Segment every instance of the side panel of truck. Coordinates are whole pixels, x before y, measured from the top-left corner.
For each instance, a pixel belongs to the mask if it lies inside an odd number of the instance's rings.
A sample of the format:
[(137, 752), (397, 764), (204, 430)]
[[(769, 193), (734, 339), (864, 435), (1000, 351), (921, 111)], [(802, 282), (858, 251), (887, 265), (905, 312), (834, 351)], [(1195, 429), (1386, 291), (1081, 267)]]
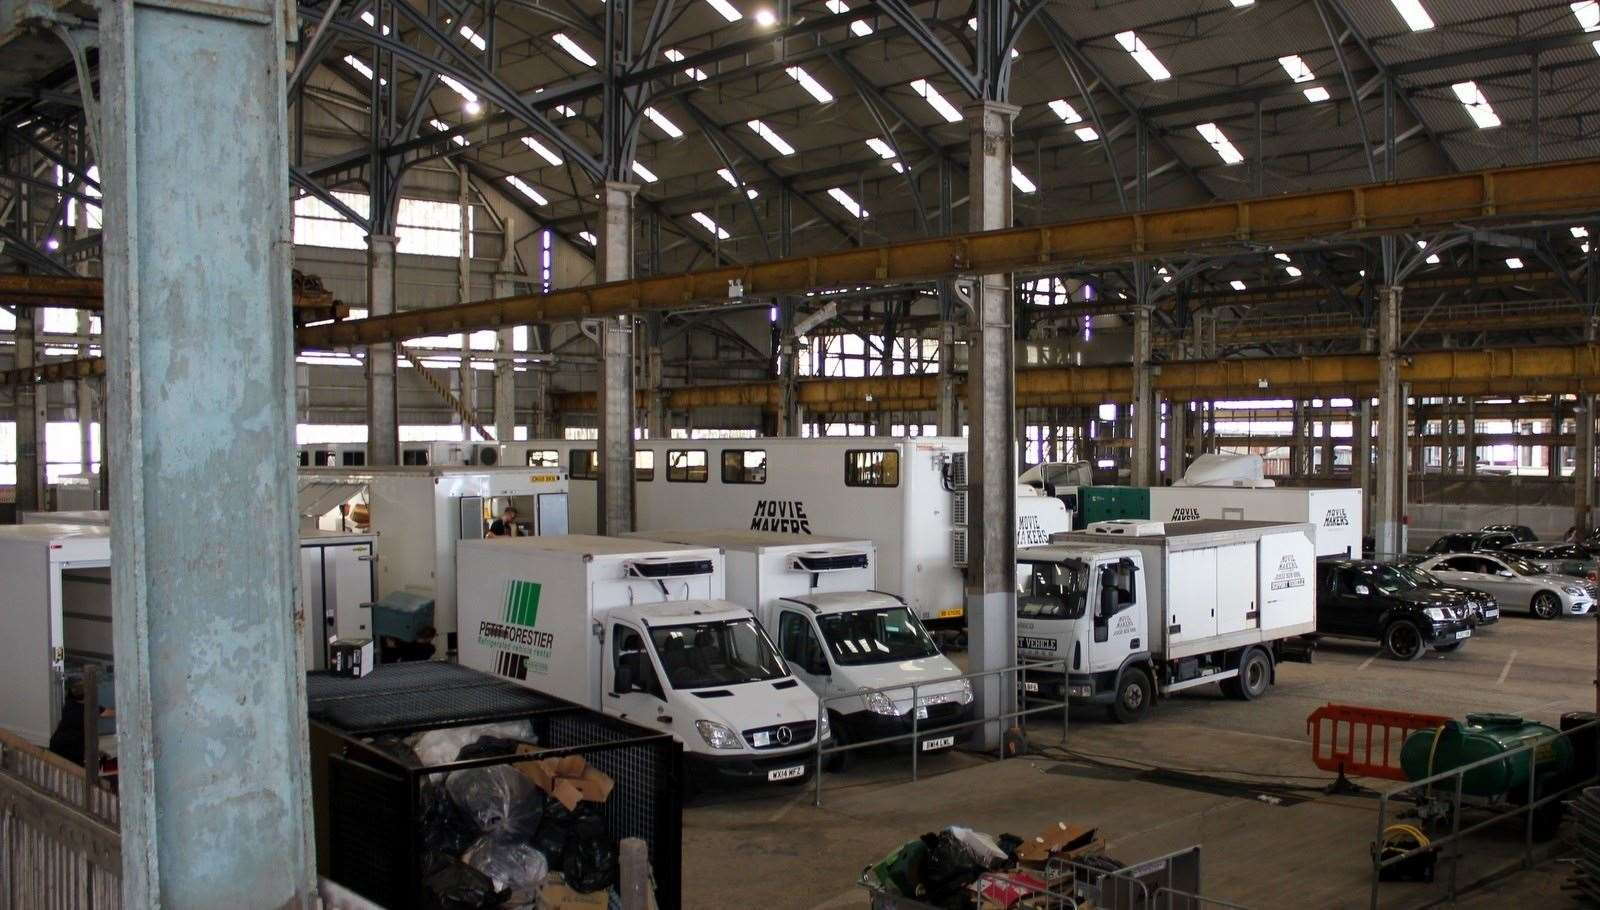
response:
[(589, 608), (591, 564), (562, 553), (558, 559), (532, 549), (467, 545), (459, 548), (459, 587), (462, 627), (459, 632), (460, 662), (466, 666), (521, 682), (534, 689), (599, 710), (601, 706), (598, 673), (603, 656), (593, 632)]
[[(1166, 638), (1173, 646), (1210, 639), (1217, 633), (1217, 566), (1215, 550), (1204, 549), (1172, 553), (1167, 563), (1167, 609), (1165, 619)], [(1159, 551), (1150, 551), (1149, 556), (1159, 559)], [(1152, 635), (1157, 637), (1161, 634), (1153, 628)]]
[(1217, 634), (1225, 635), (1258, 628), (1259, 622), (1257, 579), (1257, 545), (1253, 543), (1224, 545), (1212, 551), (1217, 569), (1216, 576)]
[(1143, 516), (1158, 521), (1177, 521), (1207, 518), (1257, 521), (1308, 522), (1313, 525), (1313, 542), (1318, 556), (1359, 556), (1361, 552), (1362, 500), (1360, 490), (1339, 488), (1291, 488), (1175, 487), (1148, 487), (1149, 512)]
[(1284, 635), (1301, 634), (1315, 630), (1315, 553), (1304, 541), (1300, 534), (1264, 535), (1258, 555), (1263, 568), (1259, 575), (1258, 601), (1261, 605), (1262, 626), (1269, 631), (1279, 631)]
[(0, 577), (5, 578), (4, 610), (5, 634), (0, 636), (0, 667), (4, 670), (6, 695), (0, 699), (0, 725), (17, 733), (30, 742), (42, 745), (48, 741), (53, 726), (51, 688), (55, 681), (52, 670), (51, 599), (50, 568), (47, 545), (12, 544), (0, 549)]

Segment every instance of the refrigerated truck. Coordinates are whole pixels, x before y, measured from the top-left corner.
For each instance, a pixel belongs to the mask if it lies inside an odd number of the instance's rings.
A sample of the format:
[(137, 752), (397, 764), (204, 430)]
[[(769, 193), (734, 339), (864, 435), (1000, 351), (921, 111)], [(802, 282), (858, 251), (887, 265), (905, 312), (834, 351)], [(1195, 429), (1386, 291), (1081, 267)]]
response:
[[(562, 471), (550, 469), (467, 467), (390, 467), (351, 472), (338, 469), (300, 469), (298, 480), (298, 507), (303, 534), (307, 529), (344, 530), (354, 528), (377, 536), (383, 557), (376, 561), (376, 597), (404, 590), (434, 599), (434, 627), (452, 652), (456, 649), (456, 546), (461, 540), (482, 539), (507, 505), (517, 507), (519, 533), (530, 535), (559, 535), (567, 532), (567, 481)], [(357, 524), (358, 506), (365, 507), (366, 525)]]
[(1254, 521), (1305, 522), (1311, 524), (1316, 555), (1358, 558), (1362, 556), (1362, 491), (1357, 488), (1178, 486), (1149, 488), (1149, 519), (1166, 522), (1203, 518)]
[(1287, 639), (1315, 631), (1315, 558), (1310, 524), (1200, 519), (1174, 522), (1127, 520), (1100, 522), (1083, 531), (1055, 535), (1048, 545), (1018, 550), (1017, 652), (1023, 660), (1065, 660), (1068, 674), (1030, 672), (1024, 687), (1030, 692), (1064, 693), (1072, 702), (1105, 705), (1115, 719), (1127, 723), (1142, 718), (1156, 698), (1219, 682), (1227, 694), (1248, 700), (1263, 696), (1272, 682)]
[[(826, 703), (835, 739), (858, 742), (913, 732), (913, 716), (920, 731), (919, 748), (925, 752), (951, 747), (966, 733), (937, 729), (971, 719), (973, 691), (958, 667), (941, 653), (938, 646), (902, 599), (876, 589), (875, 547), (871, 541), (824, 537), (797, 538), (772, 531), (680, 531), (639, 532), (643, 535), (679, 544), (720, 548), (725, 555), (727, 599), (752, 609), (797, 678)], [(912, 685), (918, 685), (914, 707)]]
[[(960, 437), (766, 437), (762, 438), (641, 440), (635, 444), (635, 531), (670, 529), (717, 530), (733, 528), (775, 532), (800, 537), (826, 535), (870, 539), (876, 544), (880, 587), (903, 598), (925, 622), (959, 624), (965, 611), (963, 562), (967, 529), (960, 462), (967, 456), (967, 440)], [(574, 533), (592, 533), (595, 526), (595, 441), (535, 440), (507, 444), (503, 462), (566, 466), (570, 476), (570, 526)], [(1071, 517), (1062, 503), (1023, 486), (1017, 492), (1017, 545), (1043, 543), (1052, 532), (1070, 530)]]
[(718, 548), (680, 545), (640, 539), (574, 535), (542, 538), (501, 538), (461, 542), (458, 553), (457, 596), (462, 624), (460, 663), (675, 736), (699, 770), (734, 779), (800, 781), (812, 771), (817, 738), (829, 739), (827, 719), (817, 717), (815, 700), (792, 674), (749, 609), (726, 601), (723, 554)]

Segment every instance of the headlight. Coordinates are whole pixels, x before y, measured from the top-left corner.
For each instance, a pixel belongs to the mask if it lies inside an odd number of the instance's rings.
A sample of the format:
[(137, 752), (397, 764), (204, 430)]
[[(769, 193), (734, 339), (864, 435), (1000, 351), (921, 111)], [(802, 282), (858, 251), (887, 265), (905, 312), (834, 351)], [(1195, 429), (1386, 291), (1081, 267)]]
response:
[(743, 745), (737, 733), (723, 724), (708, 720), (697, 720), (694, 725), (708, 746), (717, 750), (741, 749)]
[(1567, 594), (1575, 596), (1582, 596), (1587, 593), (1584, 587), (1577, 585), (1568, 585), (1563, 588)]
[(1425, 616), (1431, 620), (1436, 621), (1443, 621), (1450, 617), (1444, 608), (1428, 608), (1424, 610)]
[(965, 705), (970, 704), (974, 699), (973, 688), (969, 679), (960, 679), (958, 683), (957, 699), (960, 704)]
[(871, 692), (864, 695), (865, 704), (869, 711), (877, 714), (896, 717), (899, 713), (893, 701), (885, 692)]
[(831, 727), (828, 714), (824, 711), (820, 717), (817, 736), (819, 740), (824, 741), (831, 739)]

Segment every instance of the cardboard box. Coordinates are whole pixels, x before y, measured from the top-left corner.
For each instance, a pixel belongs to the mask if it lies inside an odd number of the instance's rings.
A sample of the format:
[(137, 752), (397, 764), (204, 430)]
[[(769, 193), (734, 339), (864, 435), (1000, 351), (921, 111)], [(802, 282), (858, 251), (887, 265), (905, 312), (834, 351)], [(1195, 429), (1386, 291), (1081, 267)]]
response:
[(1102, 851), (1105, 843), (1096, 837), (1097, 829), (1059, 822), (1054, 826), (1022, 844), (1017, 850), (1017, 857), (1022, 866), (1032, 868), (1043, 868), (1051, 858), (1073, 859)]
[(369, 637), (360, 639), (334, 639), (329, 646), (329, 668), (333, 674), (354, 677), (364, 677), (375, 668), (375, 652), (373, 640)]
[(560, 873), (552, 873), (541, 889), (539, 907), (543, 910), (606, 910), (609, 902), (609, 890), (599, 891), (587, 894), (580, 893), (565, 885)]
[[(601, 803), (606, 801), (614, 787), (614, 781), (603, 772), (589, 765), (580, 755), (565, 755), (564, 756), (521, 762), (516, 765), (517, 769), (539, 789), (571, 811), (582, 801)], [(518, 746), (518, 754), (537, 755), (541, 750), (531, 746)]]

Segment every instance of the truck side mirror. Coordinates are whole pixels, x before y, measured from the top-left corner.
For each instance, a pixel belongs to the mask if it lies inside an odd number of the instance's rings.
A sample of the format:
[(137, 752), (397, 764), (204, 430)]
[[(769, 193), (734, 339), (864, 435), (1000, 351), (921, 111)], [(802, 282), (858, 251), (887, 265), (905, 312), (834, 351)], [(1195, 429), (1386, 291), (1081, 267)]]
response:
[(1099, 616), (1103, 619), (1114, 615), (1117, 611), (1117, 592), (1115, 587), (1103, 580), (1100, 592)]

